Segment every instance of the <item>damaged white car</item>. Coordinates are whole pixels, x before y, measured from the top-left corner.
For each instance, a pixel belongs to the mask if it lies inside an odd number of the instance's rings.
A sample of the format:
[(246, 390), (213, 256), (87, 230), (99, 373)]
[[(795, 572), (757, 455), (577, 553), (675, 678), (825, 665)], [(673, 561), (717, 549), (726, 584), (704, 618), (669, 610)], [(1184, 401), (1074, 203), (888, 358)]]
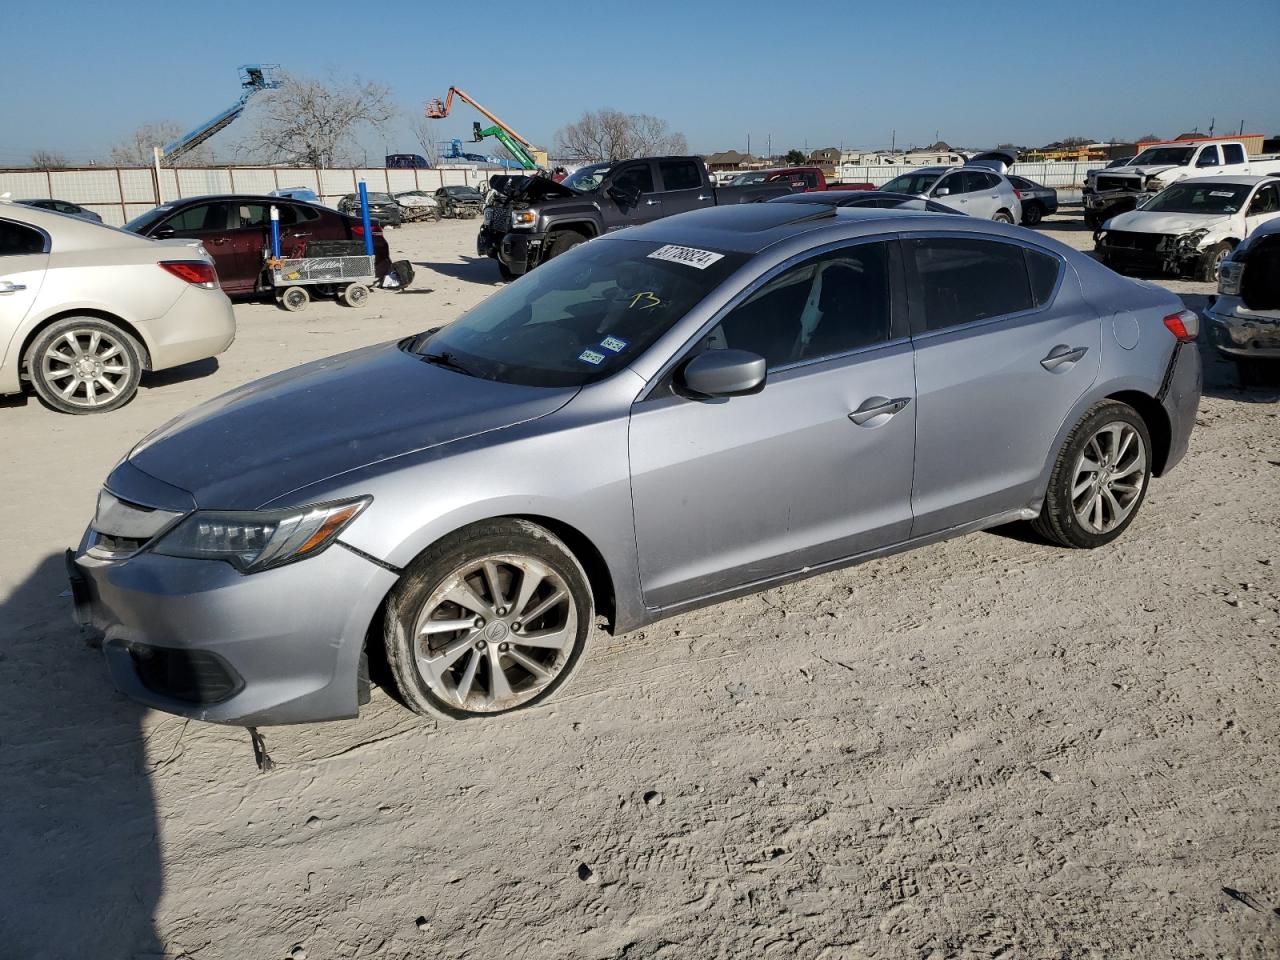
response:
[(1216, 280), (1222, 263), (1240, 243), (1263, 224), (1280, 216), (1280, 176), (1231, 176), (1191, 179), (1172, 184), (1132, 211), (1110, 218), (1095, 235), (1095, 249), (1103, 263), (1121, 272), (1155, 272), (1189, 276), (1208, 281)]

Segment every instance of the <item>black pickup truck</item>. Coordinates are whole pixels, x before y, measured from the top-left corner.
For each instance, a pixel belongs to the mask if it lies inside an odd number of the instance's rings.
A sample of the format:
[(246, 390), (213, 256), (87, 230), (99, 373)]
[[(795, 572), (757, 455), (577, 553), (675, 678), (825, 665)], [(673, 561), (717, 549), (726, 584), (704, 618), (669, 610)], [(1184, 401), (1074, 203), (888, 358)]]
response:
[(790, 185), (775, 183), (733, 188), (713, 186), (700, 157), (672, 156), (599, 163), (582, 167), (560, 183), (543, 176), (494, 176), (490, 182), (491, 189), (477, 243), (478, 254), (495, 258), (504, 279), (511, 279), (587, 240), (619, 229), (710, 206), (761, 201), (792, 192)]

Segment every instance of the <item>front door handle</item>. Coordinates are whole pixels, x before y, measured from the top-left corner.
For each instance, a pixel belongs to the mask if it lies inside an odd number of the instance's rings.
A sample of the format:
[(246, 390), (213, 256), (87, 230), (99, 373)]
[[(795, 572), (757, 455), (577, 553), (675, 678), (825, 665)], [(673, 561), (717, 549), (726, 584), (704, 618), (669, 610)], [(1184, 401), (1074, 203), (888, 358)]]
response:
[(661, 201), (650, 199), (645, 201), (647, 206), (653, 206), (658, 205)]
[(910, 402), (911, 398), (907, 397), (892, 399), (880, 396), (876, 396), (868, 399), (856, 410), (848, 414), (849, 419), (855, 424), (861, 426), (878, 426), (885, 422), (891, 417), (904, 409)]
[(226, 238), (222, 237), (214, 237), (207, 241), (213, 245), (222, 245), (227, 242)]
[(697, 197), (697, 200), (702, 201), (706, 201), (712, 199), (712, 196), (706, 195), (700, 193)]
[(1052, 348), (1048, 355), (1040, 361), (1041, 366), (1048, 371), (1052, 371), (1070, 366), (1080, 360), (1087, 352), (1087, 347), (1078, 347), (1072, 348), (1065, 344), (1059, 344)]
[(6, 280), (0, 282), (0, 295), (6, 295), (18, 292), (26, 289), (25, 284), (19, 284)]

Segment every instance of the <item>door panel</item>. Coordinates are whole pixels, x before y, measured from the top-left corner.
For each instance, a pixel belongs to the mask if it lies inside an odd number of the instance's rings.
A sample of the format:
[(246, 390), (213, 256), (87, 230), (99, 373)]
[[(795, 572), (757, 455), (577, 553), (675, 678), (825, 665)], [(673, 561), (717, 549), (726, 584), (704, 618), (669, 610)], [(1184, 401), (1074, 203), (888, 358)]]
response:
[(198, 204), (182, 209), (156, 227), (150, 234), (157, 237), (175, 237), (199, 240), (213, 258), (221, 287), (226, 291), (233, 292), (243, 287), (243, 278), (239, 276), (237, 259), (227, 229), (226, 218), (227, 204), (221, 202)]
[(22, 359), (15, 355), (10, 355), (10, 351), (20, 351), (21, 339), (18, 335), (26, 318), (37, 298), (46, 275), (49, 255), (45, 253), (36, 253), (9, 255), (0, 252), (0, 366), (6, 367), (19, 363)]
[(641, 579), (647, 606), (662, 607), (904, 540), (911, 527), (910, 496), (914, 445), (915, 404), (857, 425), (849, 417), (870, 398), (910, 398), (914, 395), (911, 347), (906, 341), (772, 374), (762, 393), (727, 400), (697, 401), (670, 395), (641, 402), (633, 409), (630, 432), (632, 483)]
[[(914, 537), (1029, 505), (1064, 416), (1098, 376), (1101, 348), (1101, 322), (1092, 307), (1082, 299), (1074, 273), (1060, 264), (1058, 289), (1038, 278), (1028, 297), (1048, 304), (1017, 315), (987, 318), (932, 330), (916, 325), (917, 443), (912, 502)], [(951, 319), (964, 319), (966, 311), (979, 313), (982, 302), (997, 303), (1019, 279), (994, 268), (957, 257), (951, 268), (918, 270), (924, 262), (918, 245), (939, 242), (934, 238), (904, 242), (918, 271), (911, 290), (923, 292), (913, 304), (913, 316), (951, 309)], [(1061, 359), (1061, 354), (1082, 349), (1078, 359)], [(960, 244), (962, 238), (948, 238), (946, 242)], [(970, 293), (958, 287), (969, 283)]]

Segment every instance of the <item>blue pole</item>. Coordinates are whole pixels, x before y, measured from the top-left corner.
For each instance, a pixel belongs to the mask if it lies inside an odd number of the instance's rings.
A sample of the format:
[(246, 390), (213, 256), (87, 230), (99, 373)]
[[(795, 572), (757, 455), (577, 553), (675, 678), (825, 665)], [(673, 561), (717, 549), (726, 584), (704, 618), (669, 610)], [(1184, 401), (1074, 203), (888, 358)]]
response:
[(271, 235), (271, 250), (273, 258), (277, 260), (281, 259), (281, 252), (279, 226), (279, 208), (273, 204), (270, 209)]
[(366, 255), (373, 256), (374, 250), (367, 194), (366, 182), (362, 180), (358, 184), (358, 189), (360, 200)]

